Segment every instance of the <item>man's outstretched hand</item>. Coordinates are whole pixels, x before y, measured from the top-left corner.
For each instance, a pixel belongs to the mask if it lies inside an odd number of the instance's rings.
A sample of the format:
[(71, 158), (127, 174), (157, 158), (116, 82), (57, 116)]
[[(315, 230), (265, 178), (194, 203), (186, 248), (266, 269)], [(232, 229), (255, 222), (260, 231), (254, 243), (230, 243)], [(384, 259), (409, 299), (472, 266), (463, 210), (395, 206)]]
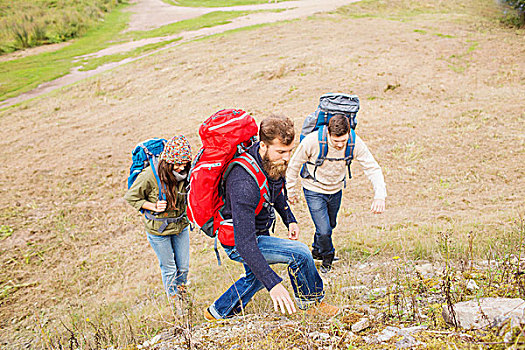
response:
[(385, 210), (385, 200), (383, 199), (374, 199), (370, 209), (374, 214), (380, 214), (384, 212)]
[(297, 312), (296, 311), (295, 304), (285, 287), (280, 283), (273, 287), (270, 291), (270, 296), (273, 301), (275, 311), (278, 312), (280, 308), (282, 314), (286, 314), (286, 310), (290, 314)]

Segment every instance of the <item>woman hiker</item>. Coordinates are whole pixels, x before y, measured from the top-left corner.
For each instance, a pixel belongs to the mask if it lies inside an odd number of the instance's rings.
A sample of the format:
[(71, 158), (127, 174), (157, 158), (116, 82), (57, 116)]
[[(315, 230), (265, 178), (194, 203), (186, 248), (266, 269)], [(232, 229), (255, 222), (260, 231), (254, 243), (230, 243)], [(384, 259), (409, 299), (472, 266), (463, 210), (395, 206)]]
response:
[(189, 222), (186, 215), (186, 204), (185, 191), (188, 181), (188, 172), (192, 157), (190, 144), (182, 134), (174, 137), (167, 142), (163, 151), (159, 157), (158, 168), (157, 172), (166, 200), (159, 200), (159, 186), (154, 173), (154, 167), (150, 166), (145, 168), (138, 176), (124, 197), (127, 202), (136, 209), (145, 213), (144, 224), (147, 238), (159, 261), (163, 284), (168, 297), (173, 301), (178, 314), (182, 314), (182, 305), (186, 292), (187, 277), (189, 269)]

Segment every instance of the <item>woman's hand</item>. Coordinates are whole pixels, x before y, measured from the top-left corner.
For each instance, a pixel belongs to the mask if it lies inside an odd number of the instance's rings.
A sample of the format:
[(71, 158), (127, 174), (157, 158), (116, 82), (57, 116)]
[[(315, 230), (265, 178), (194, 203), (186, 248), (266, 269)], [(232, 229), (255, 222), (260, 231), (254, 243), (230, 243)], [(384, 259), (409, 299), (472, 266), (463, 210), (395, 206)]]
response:
[(155, 207), (154, 211), (158, 212), (162, 212), (166, 210), (167, 205), (167, 201), (163, 200), (158, 200), (155, 205)]
[(147, 201), (142, 205), (142, 209), (143, 209), (160, 213), (161, 212), (165, 211), (167, 206), (167, 201), (158, 200), (156, 203), (154, 203)]

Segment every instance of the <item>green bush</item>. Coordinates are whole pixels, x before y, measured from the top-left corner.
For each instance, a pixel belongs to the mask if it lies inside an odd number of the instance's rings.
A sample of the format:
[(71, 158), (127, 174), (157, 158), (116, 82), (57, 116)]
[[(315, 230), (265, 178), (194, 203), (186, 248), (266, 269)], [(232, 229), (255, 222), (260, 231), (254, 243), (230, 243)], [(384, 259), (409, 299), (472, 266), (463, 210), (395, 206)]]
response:
[(520, 26), (524, 26), (525, 24), (525, 0), (506, 0), (506, 3), (512, 7), (517, 11), (518, 15), (518, 25)]
[(102, 20), (107, 13), (120, 4), (127, 0), (0, 0), (0, 54), (26, 48), (45, 44), (65, 41), (82, 36), (86, 31), (95, 26)]

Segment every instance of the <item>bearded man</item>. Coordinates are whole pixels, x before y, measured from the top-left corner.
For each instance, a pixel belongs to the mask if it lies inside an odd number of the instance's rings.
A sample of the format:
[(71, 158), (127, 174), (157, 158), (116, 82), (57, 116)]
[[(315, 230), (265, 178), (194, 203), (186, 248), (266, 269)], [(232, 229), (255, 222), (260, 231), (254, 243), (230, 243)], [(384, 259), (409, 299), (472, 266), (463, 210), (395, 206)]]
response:
[[(259, 141), (246, 151), (262, 170), (268, 181), (268, 202), (259, 213), (255, 214), (261, 195), (258, 184), (245, 168), (235, 165), (231, 170), (225, 181), (224, 205), (222, 213), (225, 220), (232, 219), (234, 231), (235, 246), (223, 246), (229, 258), (244, 265), (245, 275), (238, 280), (211, 305), (204, 311), (204, 317), (210, 321), (227, 318), (244, 313), (244, 309), (255, 293), (264, 288), (268, 291), (273, 302), (275, 310), (291, 314), (296, 312), (295, 304), (286, 288), (282, 285), (282, 278), (268, 265), (280, 263), (288, 265), (288, 272), (298, 308), (311, 315), (333, 316), (340, 312), (338, 308), (323, 301), (324, 295), (323, 282), (318, 272), (308, 247), (304, 244), (298, 241), (299, 229), (297, 222), (287, 202), (285, 187), (285, 174), (294, 144), (295, 133), (293, 123), (289, 118), (281, 116), (270, 116), (261, 122), (259, 130)], [(275, 219), (274, 208), (288, 229), (288, 240), (270, 236), (270, 229), (274, 224)]]

